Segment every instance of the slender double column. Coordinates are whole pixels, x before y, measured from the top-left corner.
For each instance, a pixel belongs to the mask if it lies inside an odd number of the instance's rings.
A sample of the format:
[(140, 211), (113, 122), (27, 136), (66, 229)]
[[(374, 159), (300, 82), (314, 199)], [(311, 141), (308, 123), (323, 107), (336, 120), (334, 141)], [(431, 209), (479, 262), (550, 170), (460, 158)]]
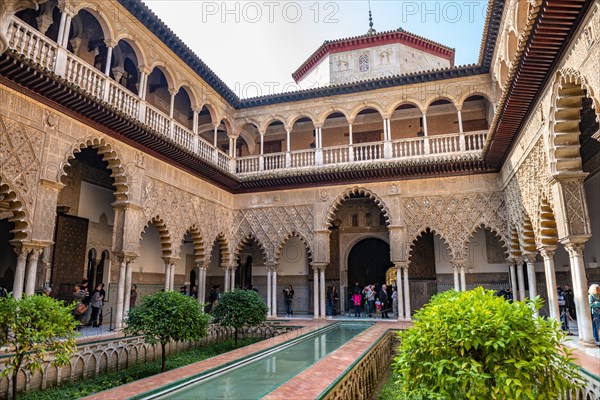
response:
[(277, 265), (274, 261), (269, 261), (265, 263), (267, 270), (267, 306), (269, 310), (268, 315), (273, 318), (277, 318)]
[(573, 285), (573, 289), (576, 309), (579, 338), (582, 345), (589, 346), (594, 346), (594, 342), (591, 315), (589, 305), (588, 286), (583, 257), (584, 246), (585, 242), (571, 242), (570, 240), (564, 242), (565, 247), (569, 255)]
[[(398, 311), (397, 320), (401, 321), (406, 319), (405, 308), (405, 303), (408, 304), (404, 296), (404, 284), (402, 278), (403, 271), (408, 268), (409, 262), (395, 262), (396, 270), (396, 281), (397, 291)], [(408, 307), (410, 308), (410, 304)]]
[(406, 322), (411, 320), (411, 311), (410, 296), (409, 273), (409, 263), (405, 263), (403, 266), (404, 283), (404, 313)]
[(20, 299), (24, 294), (28, 296), (34, 294), (37, 276), (38, 262), (40, 256), (48, 245), (45, 243), (43, 244), (38, 242), (20, 243), (14, 243), (14, 250), (17, 255), (17, 262), (13, 285), (13, 298)]
[(202, 260), (197, 260), (196, 265), (198, 277), (198, 303), (205, 303), (206, 299), (206, 267)]
[(538, 248), (542, 256), (544, 261), (545, 276), (550, 317), (560, 322), (560, 312), (557, 295), (557, 282), (555, 273), (554, 254), (557, 246), (547, 246)]
[[(117, 284), (117, 294), (116, 317), (117, 330), (121, 328), (124, 317), (129, 309), (130, 301), (131, 271), (131, 264), (137, 259), (138, 255), (129, 253), (121, 253), (116, 255), (119, 261), (119, 276)], [(127, 286), (127, 280), (129, 280), (129, 286)]]
[(517, 273), (516, 275), (516, 262), (514, 259), (510, 258), (507, 260), (509, 264), (509, 272), (511, 287), (512, 292), (513, 296), (513, 299), (517, 300), (518, 298)]
[(313, 310), (314, 318), (326, 318), (325, 299), (326, 295), (325, 290), (325, 269), (328, 263), (312, 263), (311, 265), (313, 269)]
[(165, 265), (165, 283), (164, 290), (167, 291), (173, 290), (174, 286), (175, 265), (179, 258), (167, 257), (162, 257)]
[(516, 261), (517, 276), (518, 282), (518, 289), (519, 291), (518, 300), (523, 301), (524, 301), (526, 296), (525, 289), (525, 284), (523, 266), (523, 259), (521, 258), (517, 258)]
[(454, 285), (456, 291), (466, 291), (466, 264), (464, 260), (460, 259), (456, 259), (452, 261), (454, 273)]

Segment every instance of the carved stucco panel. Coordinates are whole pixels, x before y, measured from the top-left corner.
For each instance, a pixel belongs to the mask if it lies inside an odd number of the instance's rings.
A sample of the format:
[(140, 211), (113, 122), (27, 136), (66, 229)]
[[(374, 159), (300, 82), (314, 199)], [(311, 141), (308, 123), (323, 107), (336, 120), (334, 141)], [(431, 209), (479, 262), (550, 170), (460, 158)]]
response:
[(408, 237), (414, 240), (426, 228), (433, 230), (447, 243), (454, 258), (461, 259), (465, 256), (464, 249), (474, 231), (482, 224), (488, 227), (500, 235), (502, 241), (506, 241), (508, 227), (506, 206), (502, 192), (490, 192), (467, 195), (431, 196), (410, 198), (405, 200), (403, 210)]
[(277, 247), (288, 237), (295, 232), (301, 235), (310, 243), (313, 236), (313, 226), (314, 214), (312, 205), (295, 205), (297, 206), (279, 207), (272, 207), (245, 209), (236, 211), (234, 217), (234, 241), (238, 246), (249, 235), (253, 236), (263, 245), (269, 260), (274, 260)]

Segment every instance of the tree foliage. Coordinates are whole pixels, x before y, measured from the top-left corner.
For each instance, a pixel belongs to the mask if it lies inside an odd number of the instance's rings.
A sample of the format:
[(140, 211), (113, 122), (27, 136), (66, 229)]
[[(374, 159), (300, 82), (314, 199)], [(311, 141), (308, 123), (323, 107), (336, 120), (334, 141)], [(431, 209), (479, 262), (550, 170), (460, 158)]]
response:
[(198, 340), (206, 336), (210, 318), (208, 314), (204, 313), (202, 306), (196, 299), (177, 292), (169, 291), (143, 297), (139, 305), (131, 309), (125, 323), (124, 333), (135, 335), (140, 334), (144, 336), (146, 342), (152, 344), (160, 343), (162, 351), (162, 360), (161, 371), (165, 371), (166, 361), (165, 347), (171, 341), (180, 342), (190, 340)]
[(534, 301), (510, 302), (481, 288), (465, 292), (447, 291), (436, 296), (416, 314), (413, 328), (399, 334), (401, 342), (398, 354), (394, 361), (394, 369), (397, 374), (400, 391), (398, 398), (423, 399), (544, 399), (559, 398), (562, 393), (581, 385), (581, 379), (569, 351), (560, 344), (564, 336), (558, 328), (557, 321), (534, 317), (534, 311), (541, 309), (542, 300), (538, 298)]
[(213, 317), (215, 322), (223, 326), (235, 327), (235, 342), (237, 346), (238, 334), (238, 330), (244, 326), (255, 326), (260, 324), (265, 321), (268, 309), (264, 301), (257, 292), (250, 290), (236, 290), (224, 293), (221, 298), (218, 305), (213, 311)]
[(76, 350), (75, 339), (75, 329), (78, 324), (75, 320), (72, 313), (73, 307), (65, 306), (63, 302), (46, 296), (34, 295), (16, 299), (12, 297), (0, 298), (0, 345), (9, 356), (4, 369), (0, 373), (0, 377), (9, 376), (13, 383), (13, 399), (16, 399), (17, 378), (19, 370), (24, 370), (32, 373), (37, 370), (43, 370), (44, 364), (61, 365), (67, 364)]

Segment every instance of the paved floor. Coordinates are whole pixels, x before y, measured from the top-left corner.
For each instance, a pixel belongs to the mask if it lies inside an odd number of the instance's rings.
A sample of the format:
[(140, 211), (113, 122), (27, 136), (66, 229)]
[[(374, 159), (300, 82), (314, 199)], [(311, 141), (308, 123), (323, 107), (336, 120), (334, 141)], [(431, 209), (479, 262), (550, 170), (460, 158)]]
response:
[[(373, 342), (387, 329), (404, 329), (412, 324), (408, 322), (398, 321), (392, 319), (386, 320), (362, 317), (357, 320), (364, 321), (377, 321), (375, 325), (359, 335), (305, 371), (293, 378), (265, 397), (270, 400), (298, 398), (298, 393), (302, 393), (302, 398), (315, 398), (325, 390), (331, 382), (343, 373), (364, 351)], [(301, 327), (297, 330), (196, 363), (109, 390), (86, 398), (91, 400), (124, 399), (153, 390), (178, 380), (190, 377), (207, 370), (279, 344), (297, 336), (313, 331), (333, 322), (345, 320), (350, 321), (358, 321), (352, 316), (337, 316), (331, 319), (315, 319), (311, 316), (307, 315), (290, 318), (278, 318), (278, 322)], [(578, 348), (578, 341), (577, 332), (572, 329), (567, 341), (567, 346), (573, 349), (573, 355), (576, 363), (590, 373), (600, 377), (600, 348)], [(104, 339), (117, 334), (107, 329), (87, 328), (82, 333), (81, 340)]]

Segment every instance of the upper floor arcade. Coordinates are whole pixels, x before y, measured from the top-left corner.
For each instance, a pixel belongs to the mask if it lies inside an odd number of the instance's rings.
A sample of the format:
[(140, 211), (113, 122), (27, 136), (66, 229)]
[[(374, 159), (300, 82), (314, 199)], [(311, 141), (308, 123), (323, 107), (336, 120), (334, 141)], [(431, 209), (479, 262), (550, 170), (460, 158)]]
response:
[[(50, 0), (39, 5), (37, 9), (25, 8), (15, 11), (4, 28), (8, 51), (2, 57), (0, 75), (92, 119), (141, 145), (170, 157), (186, 157), (186, 167), (193, 170), (196, 162), (211, 170), (213, 180), (226, 175), (226, 186), (235, 186), (236, 181), (261, 180), (265, 175), (288, 174), (291, 169), (317, 174), (350, 164), (353, 169), (376, 165), (440, 165), (450, 172), (458, 162), (467, 173), (471, 167), (482, 169), (482, 153), (490, 124), (494, 116), (497, 95), (488, 76), (476, 68), (457, 67), (438, 72), (404, 77), (401, 83), (375, 90), (359, 87), (351, 90), (305, 91), (295, 98), (240, 100), (203, 64), (196, 69), (173, 50), (174, 45), (165, 46), (164, 37), (157, 41), (156, 28), (149, 29), (148, 21), (131, 18), (131, 3), (145, 9), (144, 3), (133, 1), (114, 1), (85, 3)], [(111, 118), (119, 118), (136, 128), (106, 122)], [(87, 107), (79, 106), (77, 98), (83, 96), (89, 103)], [(96, 118), (92, 110), (103, 109), (103, 116)], [(70, 102), (61, 97), (66, 90), (71, 93)], [(209, 71), (208, 76), (198, 73), (199, 67)], [(129, 128), (136, 131), (128, 136)], [(161, 22), (153, 21), (168, 30)]]

